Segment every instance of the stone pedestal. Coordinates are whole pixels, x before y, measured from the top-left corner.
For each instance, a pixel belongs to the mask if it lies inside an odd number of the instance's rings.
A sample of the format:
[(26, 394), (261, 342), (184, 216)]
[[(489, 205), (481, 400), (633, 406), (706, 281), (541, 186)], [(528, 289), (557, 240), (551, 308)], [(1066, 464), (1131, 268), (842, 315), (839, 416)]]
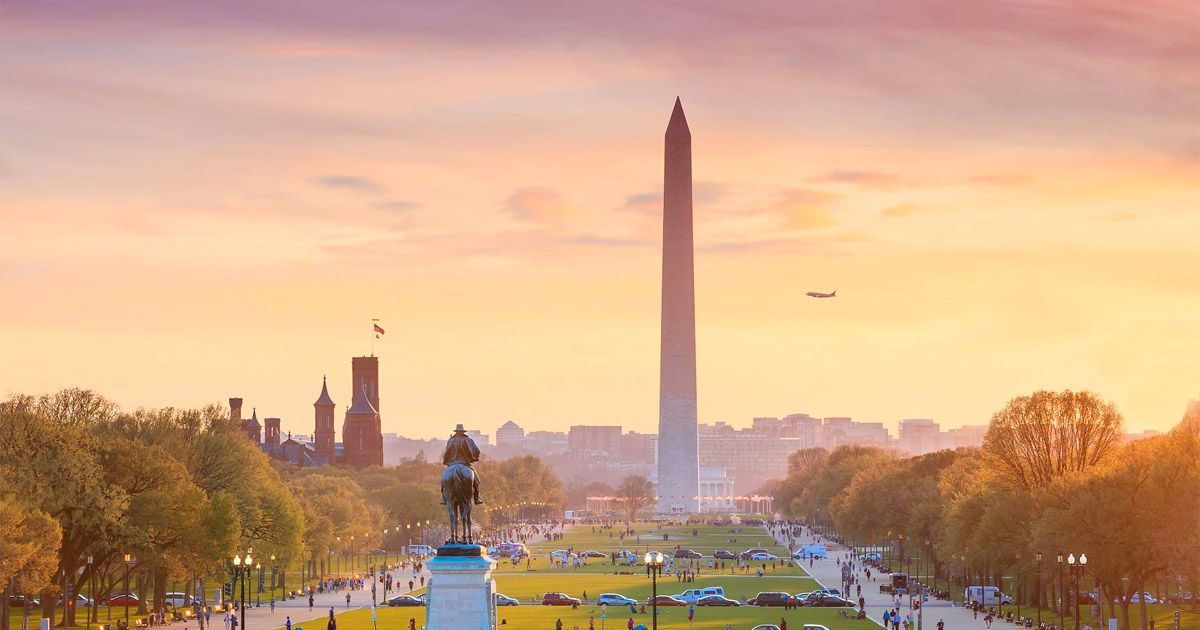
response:
[(490, 572), (496, 567), (496, 562), (486, 555), (482, 547), (477, 545), (444, 545), (438, 548), (437, 556), (427, 563), (431, 576), (427, 592), (428, 603), (426, 627), (430, 630), (497, 630), (497, 621), (495, 599), (496, 588)]

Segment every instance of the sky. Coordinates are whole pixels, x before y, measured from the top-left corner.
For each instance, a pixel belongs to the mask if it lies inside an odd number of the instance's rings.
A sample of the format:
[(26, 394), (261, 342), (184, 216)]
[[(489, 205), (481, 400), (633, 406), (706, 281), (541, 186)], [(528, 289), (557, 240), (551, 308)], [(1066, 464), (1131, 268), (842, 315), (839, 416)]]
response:
[[(747, 426), (753, 417), (805, 413), (895, 425), (900, 418), (932, 418), (946, 427), (984, 423), (1011, 398), (1041, 389), (1088, 389), (1117, 404), (1131, 430), (1168, 429), (1200, 391), (1200, 5), (1192, 0), (848, 0), (562, 1), (4, 0), (0, 19), (0, 392), (42, 393), (73, 386), (95, 389), (125, 407), (194, 407), (241, 397), (262, 416), (281, 416), (284, 430), (309, 433), (323, 375), (340, 410), (349, 402), (351, 356), (380, 356), (383, 431), (444, 438), (457, 422), (489, 432), (510, 419), (530, 430), (605, 423), (653, 433), (657, 427), (663, 133), (676, 97), (681, 97), (693, 137), (699, 420)], [(836, 291), (836, 299), (808, 299), (805, 291)], [(387, 330), (372, 348), (371, 318)]]

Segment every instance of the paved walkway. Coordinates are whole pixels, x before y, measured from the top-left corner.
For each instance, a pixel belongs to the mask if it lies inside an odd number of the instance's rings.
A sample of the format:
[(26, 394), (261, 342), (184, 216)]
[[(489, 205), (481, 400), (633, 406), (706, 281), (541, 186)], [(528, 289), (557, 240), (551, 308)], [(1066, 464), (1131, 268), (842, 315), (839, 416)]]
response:
[[(971, 611), (946, 601), (935, 600), (931, 597), (921, 607), (920, 630), (936, 630), (938, 620), (944, 620), (946, 630), (987, 630), (982, 614), (976, 619)], [(879, 592), (882, 577), (873, 571), (869, 581), (861, 569), (854, 572), (862, 584), (862, 593), (868, 618), (881, 626), (883, 613), (887, 610), (892, 610), (895, 604), (891, 595)], [(815, 560), (810, 568), (806, 562), (802, 565), (822, 586), (841, 589), (841, 570), (836, 558), (844, 558), (849, 549), (822, 539), (829, 551), (828, 558), (824, 560)], [(1017, 624), (994, 620), (992, 630), (1017, 630)], [(793, 540), (797, 546), (818, 542), (810, 532)], [(858, 597), (852, 587), (847, 598), (857, 602)], [(901, 614), (905, 616), (909, 611), (906, 604), (901, 606)], [(918, 619), (917, 611), (913, 611), (914, 620)]]
[[(306, 595), (285, 601), (277, 600), (273, 613), (266, 598), (258, 608), (250, 604), (246, 608), (246, 628), (241, 630), (267, 630), (284, 626), (286, 619), (290, 616), (293, 626), (303, 626), (305, 630), (324, 630), (329, 609), (333, 608), (337, 614), (354, 609), (369, 608), (371, 604), (370, 582), (366, 589), (352, 591), (348, 589), (314, 594), (314, 605), (310, 612)], [(381, 585), (376, 589), (376, 607), (383, 607), (388, 597), (409, 592), (408, 582), (412, 575), (411, 569), (390, 571), (394, 581), (392, 589), (385, 594)], [(225, 613), (214, 611), (210, 620), (212, 630), (225, 630), (224, 621)], [(422, 589), (419, 577), (414, 580), (414, 590)], [(427, 568), (423, 568), (422, 572), (427, 582), (430, 578)], [(188, 630), (197, 626), (193, 620), (186, 623)], [(350, 607), (346, 603), (346, 593), (351, 595)], [(167, 628), (182, 628), (178, 623)]]

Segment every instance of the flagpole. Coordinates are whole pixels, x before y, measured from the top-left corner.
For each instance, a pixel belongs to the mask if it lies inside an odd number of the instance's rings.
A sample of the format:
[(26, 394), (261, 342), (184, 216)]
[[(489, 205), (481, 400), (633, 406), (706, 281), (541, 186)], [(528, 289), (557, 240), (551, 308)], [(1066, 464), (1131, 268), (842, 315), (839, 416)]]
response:
[(374, 356), (374, 341), (378, 336), (375, 330), (375, 323), (381, 320), (377, 318), (372, 318), (371, 347), (371, 356)]

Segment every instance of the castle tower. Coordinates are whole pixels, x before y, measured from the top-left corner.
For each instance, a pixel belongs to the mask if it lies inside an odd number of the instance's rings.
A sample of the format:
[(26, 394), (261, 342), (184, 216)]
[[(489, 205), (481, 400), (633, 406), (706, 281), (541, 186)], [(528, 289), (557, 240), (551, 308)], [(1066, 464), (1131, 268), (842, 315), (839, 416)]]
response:
[(256, 411), (255, 407), (251, 418), (242, 422), (242, 428), (249, 438), (255, 444), (261, 444), (262, 440), (261, 431), (262, 433), (262, 426), (257, 418)]
[(242, 412), (243, 400), (244, 399), (232, 397), (229, 399), (230, 413), (230, 419), (234, 426), (241, 427), (243, 422)]
[(382, 466), (382, 440), (379, 415), (370, 402), (369, 389), (364, 381), (351, 407), (347, 410), (343, 426), (343, 456), (341, 463), (357, 468), (363, 468), (374, 465)]
[(356, 402), (358, 393), (364, 386), (371, 406), (376, 412), (380, 411), (378, 383), (379, 369), (379, 362), (378, 357), (372, 356), (352, 357), (352, 396), (351, 407)]
[(280, 418), (276, 417), (269, 417), (264, 420), (265, 425), (264, 434), (264, 442), (272, 447), (278, 447), (280, 444)]
[(318, 399), (314, 404), (315, 410), (314, 449), (316, 456), (327, 458), (329, 463), (334, 463), (335, 453), (335, 439), (334, 418), (335, 404), (328, 393), (326, 381), (323, 377), (322, 391)]
[(663, 252), (660, 361), (660, 418), (657, 460), (658, 472), (658, 512), (697, 513), (699, 509), (698, 423), (697, 408), (691, 147), (690, 131), (678, 97), (665, 133), (665, 159), (663, 205)]

